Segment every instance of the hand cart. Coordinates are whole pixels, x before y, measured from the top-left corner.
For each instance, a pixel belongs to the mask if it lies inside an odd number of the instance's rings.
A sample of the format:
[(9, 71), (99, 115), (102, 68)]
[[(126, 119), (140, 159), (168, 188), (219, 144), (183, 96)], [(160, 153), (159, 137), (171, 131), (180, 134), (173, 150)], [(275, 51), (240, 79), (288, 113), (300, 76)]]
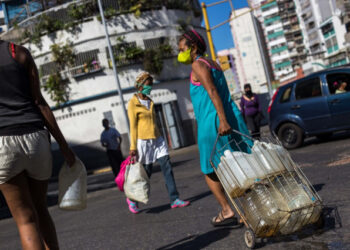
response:
[[(238, 131), (233, 130), (233, 136), (228, 134), (228, 139), (223, 143), (218, 143), (221, 139), (220, 135), (217, 136), (211, 156), (210, 162), (232, 204), (241, 218), (247, 228), (244, 234), (245, 242), (248, 248), (254, 248), (257, 238), (261, 239), (281, 235), (285, 235), (293, 233), (300, 230), (306, 225), (313, 224), (323, 225), (323, 218), (321, 215), (323, 207), (322, 201), (316, 191), (300, 168), (292, 159), (288, 151), (284, 149), (279, 141), (275, 137), (261, 139), (257, 140)], [(242, 152), (247, 151), (247, 147), (249, 152), (243, 153), (232, 153), (232, 159), (228, 161), (227, 153), (237, 150)], [(249, 170), (255, 179), (249, 178), (249, 174), (247, 174), (247, 166), (255, 166)], [(247, 180), (248, 186), (242, 184), (242, 179)], [(283, 163), (283, 168), (275, 166), (279, 166)], [(242, 162), (242, 154), (245, 159)]]

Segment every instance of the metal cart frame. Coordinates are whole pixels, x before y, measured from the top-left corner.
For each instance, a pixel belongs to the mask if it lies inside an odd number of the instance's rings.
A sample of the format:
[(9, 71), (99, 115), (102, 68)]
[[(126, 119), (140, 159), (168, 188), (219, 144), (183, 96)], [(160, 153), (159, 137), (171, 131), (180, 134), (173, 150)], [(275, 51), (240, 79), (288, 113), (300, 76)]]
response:
[[(246, 194), (236, 193), (233, 195), (223, 183), (228, 183), (233, 181), (238, 183), (237, 179), (232, 173), (231, 180), (223, 179), (218, 172), (219, 163), (224, 164), (228, 164), (222, 158), (224, 150), (231, 149), (232, 144), (241, 151), (243, 145), (252, 149), (251, 143), (256, 141), (263, 142), (272, 143), (284, 148), (276, 137), (266, 138), (257, 140), (238, 131), (234, 130), (231, 132), (240, 136), (241, 140), (237, 141), (233, 139), (230, 140), (220, 148), (217, 148), (218, 141), (220, 140), (220, 135), (218, 134), (214, 144), (210, 159), (211, 164), (233, 206), (241, 218), (244, 224), (247, 229), (244, 234), (245, 244), (250, 248), (255, 248), (255, 243), (257, 238), (263, 238), (272, 237), (281, 234), (287, 234), (296, 232), (306, 225), (315, 223), (319, 224), (323, 224), (321, 213), (323, 206), (322, 200), (298, 165), (292, 160), (290, 154), (285, 149), (285, 154), (283, 160), (281, 154), (277, 154), (280, 161), (289, 160), (292, 167), (288, 170), (278, 172), (271, 174), (266, 173), (266, 177), (263, 180), (257, 179), (253, 185), (260, 185), (266, 189), (265, 191), (272, 197), (272, 192), (283, 192), (284, 196), (292, 195), (292, 188), (296, 185), (302, 185), (305, 189), (306, 195), (313, 195), (314, 200), (309, 205), (293, 209), (286, 209), (278, 206), (278, 203), (273, 205), (277, 207), (278, 212), (286, 215), (272, 227), (265, 229), (258, 226), (262, 223), (262, 218), (258, 218), (258, 223), (254, 225), (253, 221), (248, 219), (244, 206)], [(268, 150), (263, 151), (264, 157), (273, 157)], [(255, 159), (260, 164), (264, 164), (261, 160)], [(283, 233), (283, 227), (289, 228)], [(293, 220), (297, 219), (294, 224), (290, 224)], [(276, 188), (277, 184), (280, 188), (278, 191)]]

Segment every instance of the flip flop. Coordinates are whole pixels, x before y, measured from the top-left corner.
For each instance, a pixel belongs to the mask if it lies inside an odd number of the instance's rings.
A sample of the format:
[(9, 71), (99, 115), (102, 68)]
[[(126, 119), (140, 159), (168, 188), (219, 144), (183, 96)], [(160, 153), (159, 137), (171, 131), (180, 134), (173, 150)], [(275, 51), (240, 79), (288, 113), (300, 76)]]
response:
[[(237, 218), (234, 216), (228, 218), (224, 218), (224, 217), (221, 210), (221, 212), (211, 220), (211, 223), (214, 227), (223, 226), (233, 225), (234, 226), (239, 224)], [(216, 220), (219, 219), (219, 221)]]

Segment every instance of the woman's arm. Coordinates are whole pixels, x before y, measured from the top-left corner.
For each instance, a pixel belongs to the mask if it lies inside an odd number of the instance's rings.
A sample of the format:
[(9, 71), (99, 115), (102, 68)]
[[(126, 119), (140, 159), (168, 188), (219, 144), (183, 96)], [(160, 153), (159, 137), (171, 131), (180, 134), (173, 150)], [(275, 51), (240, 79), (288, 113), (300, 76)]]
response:
[(222, 102), (212, 78), (209, 67), (204, 63), (199, 61), (195, 61), (192, 65), (192, 68), (196, 78), (199, 79), (199, 80), (208, 93), (213, 103), (218, 114), (219, 120), (220, 121), (219, 130), (220, 135), (225, 135), (231, 133), (232, 130), (230, 126), (227, 121)]
[(68, 145), (61, 131), (51, 110), (46, 101), (42, 95), (40, 88), (40, 83), (38, 75), (38, 71), (34, 61), (29, 51), (21, 46), (16, 46), (16, 60), (23, 65), (27, 72), (30, 82), (30, 86), (33, 100), (35, 104), (39, 109), (43, 117), (45, 125), (53, 136), (59, 145), (61, 151), (65, 159), (70, 166), (74, 165), (75, 160), (75, 156), (74, 154)]
[(244, 109), (245, 103), (244, 105), (245, 100), (243, 96), (242, 95), (240, 104), (242, 116), (244, 117), (245, 115), (245, 107)]

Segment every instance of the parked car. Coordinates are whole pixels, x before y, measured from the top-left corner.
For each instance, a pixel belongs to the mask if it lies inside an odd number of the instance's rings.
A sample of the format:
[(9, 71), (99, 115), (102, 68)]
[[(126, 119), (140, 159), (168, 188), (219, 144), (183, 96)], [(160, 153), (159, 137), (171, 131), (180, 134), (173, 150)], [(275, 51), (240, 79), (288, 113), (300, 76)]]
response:
[(312, 136), (316, 136), (321, 139), (329, 138), (335, 131), (350, 129), (350, 67), (339, 67), (325, 70), (318, 72), (280, 87), (275, 92), (268, 107), (269, 119), (269, 125), (271, 132), (277, 135), (285, 148), (292, 149), (301, 146), (305, 137)]

